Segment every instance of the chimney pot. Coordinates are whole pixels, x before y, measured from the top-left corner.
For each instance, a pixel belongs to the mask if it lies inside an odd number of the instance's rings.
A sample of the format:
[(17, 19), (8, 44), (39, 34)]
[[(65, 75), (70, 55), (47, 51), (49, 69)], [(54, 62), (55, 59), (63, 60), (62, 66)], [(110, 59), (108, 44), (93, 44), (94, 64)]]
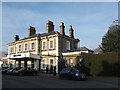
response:
[(54, 31), (54, 26), (52, 21), (48, 20), (48, 22), (46, 24), (46, 33), (48, 33), (52, 31)]
[(65, 34), (64, 28), (65, 28), (63, 21), (62, 23), (61, 21), (60, 30), (60, 34), (66, 35)]
[(28, 30), (28, 36), (30, 36), (36, 34), (36, 32), (35, 27), (30, 26)]
[(64, 26), (64, 24), (65, 23), (61, 22), (61, 26)]
[(70, 37), (74, 38), (74, 31), (72, 27), (72, 25), (70, 25), (69, 34)]
[(71, 30), (72, 29), (72, 25), (70, 25)]
[(16, 39), (13, 41), (18, 41), (19, 39), (19, 35), (15, 35), (14, 39)]

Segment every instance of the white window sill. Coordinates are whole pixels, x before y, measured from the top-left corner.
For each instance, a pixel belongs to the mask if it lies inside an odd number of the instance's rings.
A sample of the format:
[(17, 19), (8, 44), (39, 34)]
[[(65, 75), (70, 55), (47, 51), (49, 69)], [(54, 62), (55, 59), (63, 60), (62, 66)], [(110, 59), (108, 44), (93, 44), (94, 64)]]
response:
[(23, 51), (27, 51), (29, 50), (25, 50)]
[(51, 50), (55, 48), (49, 48)]
[(31, 51), (35, 51), (35, 49), (31, 49), (33, 50), (29, 50)]
[(19, 53), (23, 52), (21, 51), (17, 52)]

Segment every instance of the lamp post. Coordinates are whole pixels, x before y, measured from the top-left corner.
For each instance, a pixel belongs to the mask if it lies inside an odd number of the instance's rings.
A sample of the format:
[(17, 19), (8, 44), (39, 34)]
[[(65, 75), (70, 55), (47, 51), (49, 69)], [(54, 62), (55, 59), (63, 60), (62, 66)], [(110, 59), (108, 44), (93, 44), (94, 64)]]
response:
[(80, 60), (79, 65), (81, 68), (81, 63), (83, 60), (83, 58), (80, 58), (79, 62)]
[(79, 61), (79, 70), (81, 73), (82, 69), (82, 64), (81, 64), (83, 60), (83, 58), (80, 58)]

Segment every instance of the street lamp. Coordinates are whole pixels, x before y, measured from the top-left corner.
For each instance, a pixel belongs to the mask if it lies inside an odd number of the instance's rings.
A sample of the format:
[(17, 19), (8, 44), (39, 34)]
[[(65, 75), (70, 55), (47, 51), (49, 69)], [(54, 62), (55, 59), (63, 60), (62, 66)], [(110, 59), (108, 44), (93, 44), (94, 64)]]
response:
[(80, 62), (82, 62), (83, 58), (80, 58)]
[(83, 58), (80, 58), (79, 62), (80, 60), (79, 65), (81, 68), (81, 63), (83, 60)]

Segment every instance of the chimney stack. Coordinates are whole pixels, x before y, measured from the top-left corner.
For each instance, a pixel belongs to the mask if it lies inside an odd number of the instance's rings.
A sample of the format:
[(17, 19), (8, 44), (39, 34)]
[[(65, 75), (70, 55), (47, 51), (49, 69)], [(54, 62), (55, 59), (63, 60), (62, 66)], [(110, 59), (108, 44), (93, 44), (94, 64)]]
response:
[(74, 31), (72, 27), (72, 25), (70, 25), (69, 34), (70, 37), (74, 38)]
[(14, 40), (14, 41), (18, 41), (19, 39), (19, 35), (15, 35)]
[(48, 20), (48, 22), (46, 24), (46, 33), (48, 33), (52, 31), (54, 31), (54, 27), (53, 22)]
[(36, 32), (35, 27), (30, 26), (28, 30), (28, 37), (32, 35), (36, 34)]
[(65, 34), (64, 29), (65, 27), (63, 22), (61, 22), (60, 29), (60, 34), (66, 35)]

